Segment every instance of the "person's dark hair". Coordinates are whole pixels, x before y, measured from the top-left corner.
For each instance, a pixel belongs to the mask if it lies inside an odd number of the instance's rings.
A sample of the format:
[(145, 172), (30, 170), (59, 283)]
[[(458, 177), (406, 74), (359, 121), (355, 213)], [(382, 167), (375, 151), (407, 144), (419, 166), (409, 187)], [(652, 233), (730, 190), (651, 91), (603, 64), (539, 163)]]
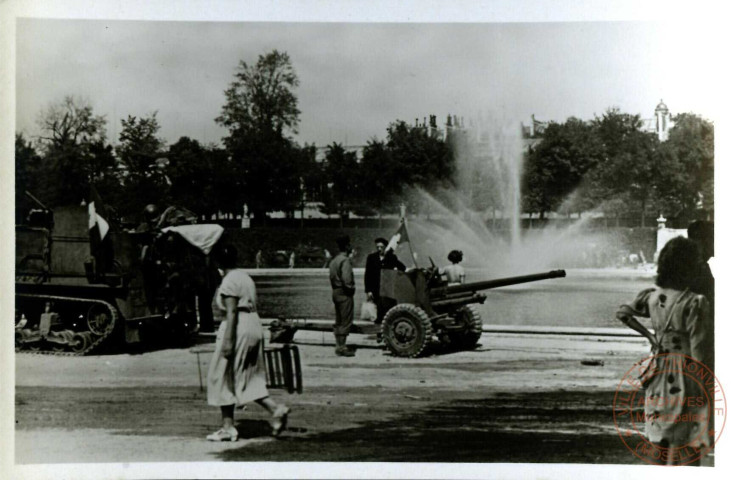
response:
[(160, 214), (159, 208), (156, 205), (152, 204), (148, 204), (145, 208), (143, 212), (143, 214), (146, 220), (151, 221), (155, 220)]
[(463, 252), (459, 250), (452, 250), (448, 255), (448, 260), (455, 264), (460, 263), (463, 259)]
[(683, 290), (692, 286), (700, 272), (701, 254), (698, 246), (695, 242), (683, 237), (675, 237), (666, 243), (659, 254), (656, 281), (656, 285), (663, 288), (670, 288), (678, 290)]
[(347, 235), (342, 235), (336, 238), (336, 243), (340, 251), (346, 251), (347, 249), (350, 245), (351, 241), (349, 236)]
[(388, 240), (382, 237), (379, 237), (374, 240), (374, 244), (382, 243), (385, 247), (388, 245)]
[(715, 255), (714, 254), (714, 225), (710, 222), (702, 220), (697, 220), (690, 223), (687, 230), (688, 238), (698, 243), (704, 261)]
[(237, 250), (232, 244), (219, 244), (214, 251), (214, 258), (216, 263), (220, 268), (227, 269), (236, 268), (238, 256)]

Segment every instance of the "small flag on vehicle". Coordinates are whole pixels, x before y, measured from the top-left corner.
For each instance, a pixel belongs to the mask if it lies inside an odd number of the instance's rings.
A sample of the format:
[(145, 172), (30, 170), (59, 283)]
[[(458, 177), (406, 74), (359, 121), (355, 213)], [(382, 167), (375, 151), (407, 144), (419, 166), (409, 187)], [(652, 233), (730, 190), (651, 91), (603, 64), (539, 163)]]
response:
[(404, 219), (402, 219), (400, 226), (393, 236), (391, 237), (389, 242), (386, 248), (387, 251), (391, 249), (396, 250), (399, 245), (406, 242), (409, 242), (409, 238), (406, 226)]
[(88, 205), (89, 222), (88, 222), (91, 239), (97, 243), (104, 239), (110, 228), (108, 223), (104, 217), (99, 212), (104, 212), (103, 203), (97, 191), (94, 187), (91, 187), (90, 194), (90, 199)]

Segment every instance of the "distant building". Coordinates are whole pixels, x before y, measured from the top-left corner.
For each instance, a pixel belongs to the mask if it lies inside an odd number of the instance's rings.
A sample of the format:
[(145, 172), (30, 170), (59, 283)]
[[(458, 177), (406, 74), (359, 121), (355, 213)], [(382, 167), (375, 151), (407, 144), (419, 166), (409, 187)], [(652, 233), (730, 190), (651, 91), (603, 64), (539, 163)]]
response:
[(668, 138), (668, 134), (670, 129), (674, 124), (673, 120), (668, 108), (661, 98), (659, 105), (656, 106), (653, 117), (642, 119), (642, 127), (643, 131), (656, 133), (660, 142), (665, 142)]
[(521, 123), (523, 134), (524, 139), (535, 139), (540, 138), (543, 134), (545, 130), (548, 125), (548, 122), (540, 121), (535, 119), (535, 115), (532, 113), (530, 124), (525, 124)]
[(430, 136), (446, 141), (453, 136), (466, 137), (476, 153), (485, 156), (491, 155), (493, 150), (503, 141), (504, 137), (520, 134), (524, 152), (539, 143), (544, 130), (549, 123), (537, 120), (533, 114), (529, 125), (520, 123), (520, 132), (510, 132), (504, 131), (502, 123), (496, 118), (493, 112), (490, 112), (486, 115), (480, 113), (475, 119), (466, 119), (462, 116), (448, 114), (445, 123), (442, 127), (438, 126), (436, 114), (423, 117), (422, 123), (416, 117), (414, 127), (425, 129)]
[[(363, 149), (366, 145), (346, 145), (340, 144), (346, 152), (351, 152), (355, 154), (358, 161), (362, 157)], [(325, 160), (326, 156), (329, 151), (331, 147), (329, 146), (322, 147), (316, 147), (316, 156), (315, 158), (318, 163), (320, 163)]]

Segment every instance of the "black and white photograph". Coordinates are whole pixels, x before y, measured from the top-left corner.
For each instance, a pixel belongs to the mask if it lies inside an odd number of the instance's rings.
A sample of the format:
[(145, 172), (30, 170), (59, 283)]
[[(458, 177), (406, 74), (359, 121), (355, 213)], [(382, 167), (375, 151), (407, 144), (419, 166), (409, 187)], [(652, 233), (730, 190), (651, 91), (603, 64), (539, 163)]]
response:
[[(734, 462), (734, 424), (726, 421), (736, 388), (727, 341), (734, 335), (729, 317), (731, 256), (715, 229), (732, 239), (729, 191), (730, 151), (717, 148), (725, 119), (722, 28), (714, 32), (715, 9), (680, 3), (607, 2), (604, 11), (587, 2), (424, 2), (396, 8), (389, 2), (111, 2), (39, 2), (5, 4), (3, 62), (3, 179), (4, 208), (3, 293), (3, 340), (3, 459), (8, 478), (541, 478), (717, 474)], [(716, 298), (715, 278), (722, 276), (722, 293)]]

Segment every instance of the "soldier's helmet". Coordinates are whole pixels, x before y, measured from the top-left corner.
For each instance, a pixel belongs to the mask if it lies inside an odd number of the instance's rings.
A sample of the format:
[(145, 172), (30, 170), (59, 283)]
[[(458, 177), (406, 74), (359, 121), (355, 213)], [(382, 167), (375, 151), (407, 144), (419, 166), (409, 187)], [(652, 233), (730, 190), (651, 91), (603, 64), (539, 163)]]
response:
[(150, 204), (145, 207), (144, 212), (144, 217), (148, 222), (152, 222), (156, 220), (160, 214), (159, 208), (155, 204)]

